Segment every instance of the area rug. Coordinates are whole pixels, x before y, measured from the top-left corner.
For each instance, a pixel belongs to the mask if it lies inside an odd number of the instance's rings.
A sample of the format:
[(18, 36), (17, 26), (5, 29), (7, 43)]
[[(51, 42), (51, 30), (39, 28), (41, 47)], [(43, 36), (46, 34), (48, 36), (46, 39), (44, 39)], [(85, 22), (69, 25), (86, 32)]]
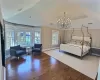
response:
[(52, 57), (53, 57), (58, 60), (67, 65), (80, 72), (84, 74), (85, 75), (86, 75), (91, 78), (94, 79), (96, 78), (97, 73), (98, 69), (99, 61), (100, 58), (95, 56), (91, 56), (89, 55), (84, 57), (82, 60), (73, 56), (66, 54), (62, 52), (58, 52), (60, 51), (57, 49), (55, 50), (45, 51), (43, 52), (47, 54)]

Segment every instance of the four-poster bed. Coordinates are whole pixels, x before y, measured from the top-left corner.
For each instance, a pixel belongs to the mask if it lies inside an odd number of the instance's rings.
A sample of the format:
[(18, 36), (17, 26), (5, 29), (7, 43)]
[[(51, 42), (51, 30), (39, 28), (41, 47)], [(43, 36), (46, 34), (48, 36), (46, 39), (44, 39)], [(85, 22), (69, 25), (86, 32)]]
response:
[[(82, 25), (81, 30), (82, 36), (75, 36), (74, 34), (74, 30), (75, 32), (74, 27), (71, 35), (71, 40), (66, 44), (60, 44), (60, 49), (58, 50), (66, 52), (73, 54), (82, 58), (84, 56), (88, 53), (89, 53), (91, 46), (92, 42), (92, 38), (91, 35), (88, 30), (88, 27), (86, 27)], [(88, 36), (85, 36), (85, 34), (83, 30), (83, 28), (87, 28), (86, 29)]]

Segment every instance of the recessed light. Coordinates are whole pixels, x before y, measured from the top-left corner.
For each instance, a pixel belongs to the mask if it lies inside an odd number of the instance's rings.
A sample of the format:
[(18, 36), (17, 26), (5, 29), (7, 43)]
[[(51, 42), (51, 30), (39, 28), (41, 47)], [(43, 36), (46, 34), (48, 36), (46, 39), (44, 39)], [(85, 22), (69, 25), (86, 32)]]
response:
[(31, 17), (32, 16), (28, 17), (31, 18)]
[(23, 9), (21, 8), (19, 9), (17, 10), (20, 11)]

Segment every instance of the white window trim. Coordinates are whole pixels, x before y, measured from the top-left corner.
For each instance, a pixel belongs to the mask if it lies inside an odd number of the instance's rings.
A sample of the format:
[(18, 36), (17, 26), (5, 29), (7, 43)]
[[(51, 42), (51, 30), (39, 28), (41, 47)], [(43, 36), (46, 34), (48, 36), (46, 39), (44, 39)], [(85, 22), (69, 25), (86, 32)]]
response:
[(40, 32), (40, 45), (41, 43), (41, 30), (34, 30), (34, 41), (33, 41), (35, 45), (35, 32)]

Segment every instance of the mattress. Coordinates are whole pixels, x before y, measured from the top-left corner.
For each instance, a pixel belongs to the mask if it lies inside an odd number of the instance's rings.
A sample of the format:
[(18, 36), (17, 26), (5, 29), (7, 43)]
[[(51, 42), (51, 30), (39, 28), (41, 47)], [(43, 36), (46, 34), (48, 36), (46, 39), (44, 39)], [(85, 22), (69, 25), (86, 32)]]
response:
[[(60, 50), (65, 51), (71, 53), (75, 55), (81, 56), (82, 50), (82, 45), (75, 44), (69, 43), (67, 44), (61, 44), (60, 46)], [(82, 56), (86, 54), (87, 54), (88, 50), (89, 52), (90, 47), (85, 45), (83, 45), (83, 52)]]

